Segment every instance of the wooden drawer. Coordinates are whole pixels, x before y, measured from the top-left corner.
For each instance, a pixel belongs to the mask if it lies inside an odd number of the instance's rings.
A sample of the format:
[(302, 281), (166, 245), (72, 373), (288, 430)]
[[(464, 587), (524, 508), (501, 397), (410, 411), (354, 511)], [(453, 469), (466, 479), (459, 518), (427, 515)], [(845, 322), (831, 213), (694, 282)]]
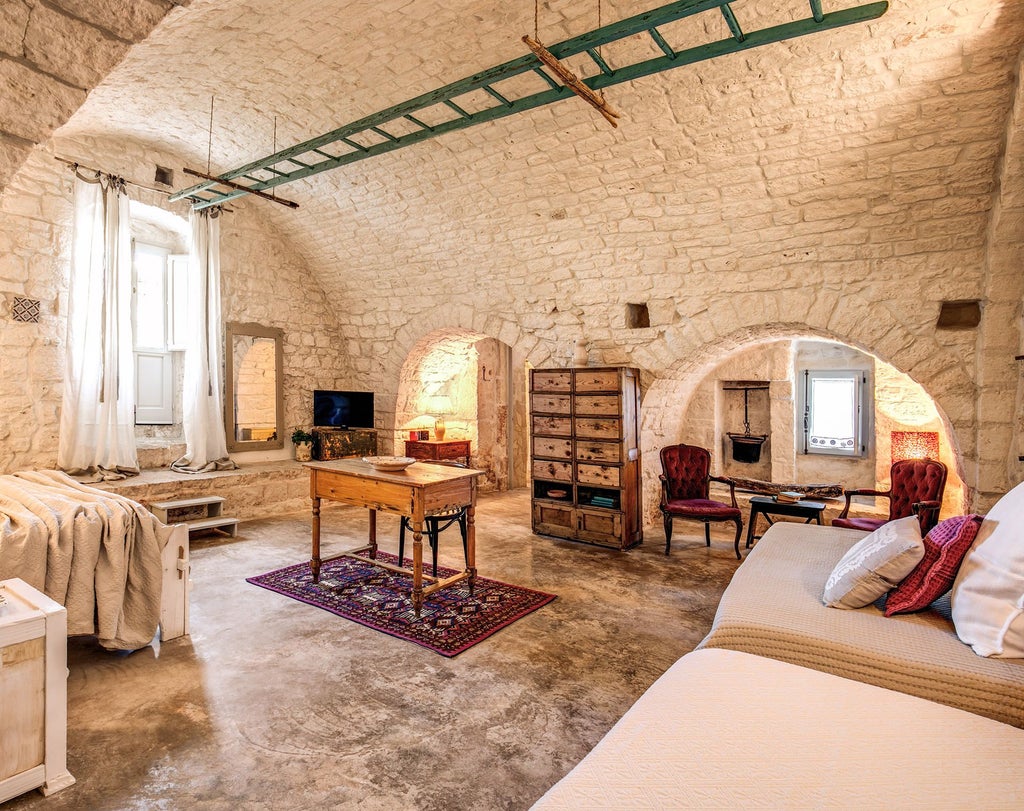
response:
[(578, 417), (574, 419), (575, 433), (576, 437), (584, 439), (621, 439), (621, 424), (619, 419), (611, 418), (596, 418)]
[(622, 513), (610, 511), (593, 511), (586, 509), (579, 509), (576, 516), (578, 525), (576, 535), (579, 539), (620, 548), (622, 532)]
[(448, 442), (437, 446), (437, 458), (441, 460), (462, 459), (470, 456), (470, 440)]
[(565, 459), (567, 460), (572, 458), (572, 443), (570, 439), (562, 439), (538, 436), (533, 438), (533, 456), (554, 459)]
[(570, 506), (564, 507), (553, 504), (541, 502), (534, 502), (532, 513), (532, 527), (535, 532), (559, 537), (570, 538), (574, 536), (576, 531), (576, 510)]
[(605, 416), (617, 416), (621, 415), (619, 395), (582, 395), (576, 397), (574, 406), (576, 415)]
[(599, 462), (622, 463), (622, 442), (609, 442), (577, 440), (575, 447), (575, 460), (582, 462)]
[(584, 370), (576, 370), (574, 385), (574, 389), (577, 393), (600, 392), (617, 392), (619, 388), (619, 371), (614, 369)]
[(566, 394), (564, 395), (541, 393), (533, 393), (531, 396), (531, 408), (534, 413), (570, 414), (572, 400), (571, 395)]
[(570, 392), (572, 388), (572, 372), (568, 370), (533, 370), (531, 390), (535, 392)]
[(621, 484), (621, 468), (614, 466), (610, 466), (587, 464), (577, 464), (577, 480), (581, 483), (618, 488)]
[(570, 462), (564, 462), (541, 460), (534, 460), (532, 467), (532, 475), (534, 479), (544, 479), (568, 482), (572, 482), (572, 466)]
[(568, 437), (572, 435), (572, 421), (570, 417), (559, 417), (553, 416), (533, 415), (533, 435), (562, 436)]

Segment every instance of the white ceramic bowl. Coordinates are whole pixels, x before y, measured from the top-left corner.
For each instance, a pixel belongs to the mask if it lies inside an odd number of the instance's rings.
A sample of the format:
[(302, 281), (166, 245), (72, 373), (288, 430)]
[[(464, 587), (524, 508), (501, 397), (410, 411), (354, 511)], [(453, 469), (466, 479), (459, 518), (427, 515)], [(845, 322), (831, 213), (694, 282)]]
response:
[(403, 470), (416, 462), (416, 459), (403, 456), (371, 456), (367, 457), (363, 457), (363, 461), (367, 463), (377, 470), (394, 472)]

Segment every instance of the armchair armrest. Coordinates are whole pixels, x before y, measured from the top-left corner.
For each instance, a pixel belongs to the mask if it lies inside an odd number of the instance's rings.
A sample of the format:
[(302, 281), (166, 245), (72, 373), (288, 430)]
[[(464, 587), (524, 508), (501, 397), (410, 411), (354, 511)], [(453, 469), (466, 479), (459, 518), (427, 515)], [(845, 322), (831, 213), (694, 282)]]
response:
[(714, 475), (708, 477), (709, 481), (713, 481), (729, 485), (730, 491), (731, 505), (734, 509), (738, 506), (735, 494), (735, 481), (731, 478), (727, 477), (713, 476)]
[(941, 507), (941, 502), (937, 500), (924, 500), (913, 504), (911, 508), (913, 513), (917, 516), (921, 524), (922, 534), (925, 534), (938, 523), (938, 518)]
[(659, 474), (659, 478), (661, 485), (660, 506), (663, 507), (668, 503), (668, 482), (666, 476), (663, 474)]
[(873, 489), (863, 488), (859, 489), (848, 489), (843, 491), (845, 499), (845, 503), (843, 509), (837, 518), (844, 519), (847, 517), (851, 504), (851, 498), (854, 496), (866, 496), (887, 497), (891, 497), (891, 491), (881, 491)]

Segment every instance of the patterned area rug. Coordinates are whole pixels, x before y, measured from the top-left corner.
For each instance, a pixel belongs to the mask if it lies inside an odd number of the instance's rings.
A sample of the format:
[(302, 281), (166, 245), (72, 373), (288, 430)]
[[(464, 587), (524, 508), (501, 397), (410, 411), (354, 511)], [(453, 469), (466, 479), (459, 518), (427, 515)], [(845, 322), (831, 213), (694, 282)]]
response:
[[(414, 614), (410, 597), (412, 577), (380, 568), (357, 558), (343, 557), (323, 563), (319, 584), (313, 584), (308, 561), (247, 579), (251, 583), (318, 607), (384, 633), (413, 642), (448, 657), (453, 657), (526, 615), (555, 599), (555, 595), (540, 592), (480, 577), (475, 578), (474, 594), (470, 595), (467, 583), (463, 581), (425, 598), (419, 619)], [(396, 556), (378, 551), (378, 559), (395, 564)], [(455, 575), (456, 570), (438, 566), (438, 577)]]

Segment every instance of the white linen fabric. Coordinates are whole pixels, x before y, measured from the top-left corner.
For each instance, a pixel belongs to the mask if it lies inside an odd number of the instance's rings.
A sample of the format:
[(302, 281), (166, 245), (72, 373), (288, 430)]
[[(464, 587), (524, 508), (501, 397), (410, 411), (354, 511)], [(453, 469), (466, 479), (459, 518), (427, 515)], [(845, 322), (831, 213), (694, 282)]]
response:
[(1024, 658), (1024, 482), (1001, 498), (986, 515), (972, 546), (963, 560), (952, 590), (952, 618), (959, 638), (970, 646), (978, 655), (987, 657)]
[(178, 472), (193, 473), (237, 467), (228, 456), (222, 406), (222, 328), (219, 247), (219, 211), (190, 212), (192, 240), (189, 258), (189, 336), (186, 348), (183, 390), (183, 424), (187, 452), (170, 466)]
[(57, 466), (75, 474), (89, 473), (103, 479), (119, 479), (138, 472), (134, 419), (135, 393), (131, 314), (132, 276), (128, 199), (119, 180), (102, 175), (90, 181), (76, 175), (72, 262), (69, 296), (65, 379), (61, 415)]
[(829, 607), (851, 609), (867, 606), (896, 586), (912, 571), (924, 556), (925, 549), (917, 516), (910, 516), (885, 523), (853, 546), (839, 561), (826, 581), (822, 601)]
[(929, 701), (794, 665), (734, 651), (700, 650), (682, 657), (648, 689), (582, 761), (535, 804), (533, 809), (730, 809), (753, 808), (780, 809), (998, 809), (1019, 807), (1024, 791), (1024, 769), (1020, 769), (1024, 730)]
[(159, 624), (162, 589), (162, 552), (172, 530), (139, 504), (125, 497), (86, 486), (58, 471), (26, 471), (0, 477), (0, 580), (17, 577), (67, 608), (68, 635), (96, 634), (101, 645), (111, 649), (134, 650), (151, 644)]

